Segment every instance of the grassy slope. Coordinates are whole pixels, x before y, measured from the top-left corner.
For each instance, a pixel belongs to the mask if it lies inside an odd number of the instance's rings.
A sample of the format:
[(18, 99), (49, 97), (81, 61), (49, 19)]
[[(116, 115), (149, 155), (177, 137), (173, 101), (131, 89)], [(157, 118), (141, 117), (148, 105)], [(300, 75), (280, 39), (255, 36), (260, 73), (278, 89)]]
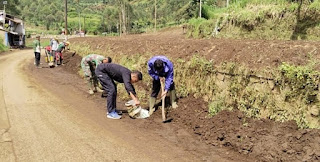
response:
[(190, 20), (189, 30), (188, 35), (194, 37), (208, 37), (213, 36), (213, 33), (216, 26), (221, 27), (222, 31), (214, 37), (241, 38), (253, 38), (273, 40), (273, 39), (290, 40), (302, 39), (313, 40), (319, 40), (320, 28), (320, 1), (316, 0), (311, 4), (304, 4), (300, 5), (297, 3), (289, 3), (283, 0), (277, 1), (261, 0), (263, 1), (247, 0), (232, 4), (229, 8), (215, 8), (204, 5), (204, 16), (208, 19), (194, 19)]
[[(0, 52), (3, 52), (8, 50), (8, 48), (2, 43), (0, 43)], [(0, 38), (0, 42), (3, 42), (2, 38)]]

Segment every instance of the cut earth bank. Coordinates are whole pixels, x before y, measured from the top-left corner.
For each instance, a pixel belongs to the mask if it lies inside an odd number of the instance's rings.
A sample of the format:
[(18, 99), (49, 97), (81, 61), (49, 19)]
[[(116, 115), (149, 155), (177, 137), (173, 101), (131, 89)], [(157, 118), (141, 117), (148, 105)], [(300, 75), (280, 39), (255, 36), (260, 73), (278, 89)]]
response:
[[(168, 56), (175, 63), (175, 80), (177, 84), (178, 95), (180, 96), (179, 107), (169, 113), (174, 119), (173, 124), (184, 127), (202, 141), (207, 144), (216, 147), (226, 147), (245, 156), (264, 161), (318, 161), (320, 157), (320, 130), (310, 128), (320, 128), (319, 121), (319, 78), (317, 61), (320, 56), (319, 43), (303, 41), (274, 41), (252, 40), (228, 40), (222, 39), (204, 40), (186, 39), (178, 29), (154, 34), (134, 35), (118, 38), (81, 38), (71, 39), (71, 49), (77, 51), (77, 56), (67, 52), (65, 57), (66, 63), (65, 69), (73, 73), (79, 73), (81, 56), (91, 53), (96, 53), (112, 57), (115, 62), (144, 72), (144, 82), (138, 85), (137, 90), (146, 108), (148, 95), (150, 91), (150, 79), (146, 73), (146, 62), (153, 55), (162, 54)], [(155, 119), (160, 117), (158, 112), (147, 121), (145, 127), (152, 127)], [(119, 95), (121, 101), (129, 99), (124, 95)], [(119, 86), (120, 93), (124, 94), (123, 87)]]

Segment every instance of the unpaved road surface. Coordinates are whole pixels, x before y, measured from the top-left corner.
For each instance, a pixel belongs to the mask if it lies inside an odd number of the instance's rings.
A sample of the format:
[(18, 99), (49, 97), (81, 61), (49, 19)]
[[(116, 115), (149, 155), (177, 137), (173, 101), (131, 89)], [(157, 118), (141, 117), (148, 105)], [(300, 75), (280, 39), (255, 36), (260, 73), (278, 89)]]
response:
[(33, 55), (31, 50), (20, 50), (9, 53), (0, 55), (0, 156), (1, 161), (240, 161), (246, 161), (246, 158), (234, 156), (230, 156), (230, 152), (223, 150), (216, 150), (201, 144), (183, 129), (178, 129), (178, 134), (172, 130), (170, 137), (165, 137), (169, 134), (162, 134), (160, 130), (164, 130), (170, 133), (170, 124), (164, 126), (159, 121), (158, 129), (154, 129), (149, 131), (148, 127), (142, 127), (148, 120), (133, 120), (125, 116), (123, 120), (111, 120), (106, 118), (105, 114), (104, 105), (97, 105), (97, 102), (85, 95), (83, 86), (84, 84), (75, 84), (82, 79), (75, 75), (64, 72), (61, 67), (51, 69), (45, 67), (41, 69), (37, 69), (32, 65)]

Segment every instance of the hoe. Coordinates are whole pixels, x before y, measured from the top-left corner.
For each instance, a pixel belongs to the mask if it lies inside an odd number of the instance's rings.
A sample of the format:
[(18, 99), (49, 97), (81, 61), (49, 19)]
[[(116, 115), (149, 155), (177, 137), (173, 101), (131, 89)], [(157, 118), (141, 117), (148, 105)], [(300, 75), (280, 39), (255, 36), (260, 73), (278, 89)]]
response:
[[(173, 119), (171, 118), (167, 119), (166, 117), (165, 106), (165, 97), (167, 96), (163, 96), (162, 99), (162, 122), (165, 123), (171, 122)], [(161, 80), (161, 89), (163, 93), (164, 91), (164, 84)]]

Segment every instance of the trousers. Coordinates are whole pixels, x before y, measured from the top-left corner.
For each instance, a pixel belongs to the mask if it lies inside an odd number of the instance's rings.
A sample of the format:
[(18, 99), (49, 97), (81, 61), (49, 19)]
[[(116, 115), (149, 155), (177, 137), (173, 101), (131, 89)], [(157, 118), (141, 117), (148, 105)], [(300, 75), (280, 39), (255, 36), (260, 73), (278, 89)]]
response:
[(111, 79), (109, 75), (101, 72), (96, 72), (97, 77), (100, 83), (103, 88), (107, 93), (107, 109), (108, 113), (110, 113), (116, 110), (116, 106), (117, 90), (117, 86), (114, 81), (115, 80)]

